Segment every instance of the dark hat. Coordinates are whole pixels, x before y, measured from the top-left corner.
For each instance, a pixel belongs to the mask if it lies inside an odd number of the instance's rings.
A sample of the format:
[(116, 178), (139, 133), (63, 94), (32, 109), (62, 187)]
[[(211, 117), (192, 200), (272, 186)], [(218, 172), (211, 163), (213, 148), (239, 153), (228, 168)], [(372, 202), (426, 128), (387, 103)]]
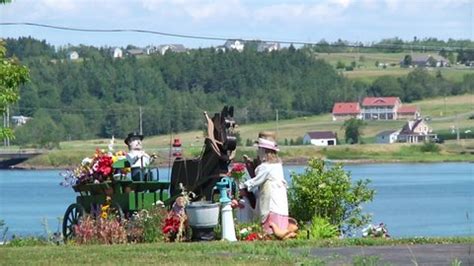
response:
[(132, 132), (134, 133), (129, 133), (126, 139), (124, 140), (125, 144), (127, 144), (128, 145), (131, 140), (134, 139), (139, 138), (137, 139), (143, 140), (144, 136), (136, 132)]

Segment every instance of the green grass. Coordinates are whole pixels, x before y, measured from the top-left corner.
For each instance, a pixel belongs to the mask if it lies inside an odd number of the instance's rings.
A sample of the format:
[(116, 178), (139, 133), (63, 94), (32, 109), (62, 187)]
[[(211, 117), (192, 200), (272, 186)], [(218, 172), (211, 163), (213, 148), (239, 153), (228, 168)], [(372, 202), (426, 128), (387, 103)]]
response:
[[(382, 239), (357, 238), (322, 240), (318, 241), (305, 240), (272, 241), (250, 242), (240, 242), (232, 243), (221, 241), (185, 243), (166, 243), (123, 245), (64, 245), (58, 246), (52, 245), (15, 247), (9, 246), (0, 246), (0, 255), (3, 265), (44, 264), (62, 265), (67, 264), (107, 264), (111, 265), (134, 264), (189, 265), (279, 265), (298, 264), (325, 265), (326, 261), (317, 258), (309, 257), (309, 249), (321, 247), (368, 246), (428, 244), (449, 244), (470, 243), (474, 241), (473, 237), (450, 237), (446, 238), (424, 238)], [(329, 262), (335, 258), (328, 258)], [(299, 252), (303, 247), (303, 252)]]
[[(315, 58), (324, 60), (335, 67), (338, 62), (343, 62), (346, 66), (350, 66), (352, 61), (356, 62), (356, 66), (353, 71), (340, 71), (343, 75), (350, 79), (360, 80), (368, 82), (372, 82), (377, 78), (385, 75), (399, 77), (404, 76), (411, 72), (413, 69), (404, 68), (400, 68), (399, 63), (408, 53), (359, 53), (355, 51), (352, 53), (315, 53)], [(461, 81), (464, 75), (470, 73), (474, 73), (474, 70), (463, 66), (453, 66), (455, 67), (427, 69), (434, 75), (439, 70), (446, 79), (457, 82)], [(376, 62), (387, 64), (389, 65), (385, 68), (374, 66)], [(416, 53), (413, 55), (423, 55), (423, 53)], [(431, 53), (424, 53), (424, 55), (428, 55)]]

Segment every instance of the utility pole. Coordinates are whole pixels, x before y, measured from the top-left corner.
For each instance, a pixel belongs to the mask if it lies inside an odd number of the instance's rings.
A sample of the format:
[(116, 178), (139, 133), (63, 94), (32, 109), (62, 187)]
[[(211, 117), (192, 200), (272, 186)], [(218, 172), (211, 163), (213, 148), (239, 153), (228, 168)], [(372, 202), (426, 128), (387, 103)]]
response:
[(139, 110), (139, 131), (140, 135), (143, 135), (142, 120), (142, 108), (140, 105)]
[(457, 143), (459, 146), (460, 142), (460, 137), (459, 126), (458, 119), (458, 115), (456, 112), (455, 117), (455, 121), (457, 136)]
[(276, 134), (278, 137), (279, 125), (279, 113), (277, 108), (276, 110)]

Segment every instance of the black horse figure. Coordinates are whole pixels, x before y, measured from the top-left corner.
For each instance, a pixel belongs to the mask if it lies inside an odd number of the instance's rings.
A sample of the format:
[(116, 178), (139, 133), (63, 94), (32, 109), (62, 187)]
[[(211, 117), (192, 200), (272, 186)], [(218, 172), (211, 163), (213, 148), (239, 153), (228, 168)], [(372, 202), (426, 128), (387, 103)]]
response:
[(215, 184), (224, 176), (228, 173), (228, 167), (235, 154), (236, 140), (234, 133), (235, 123), (233, 116), (234, 110), (232, 106), (225, 106), (220, 114), (216, 112), (212, 120), (205, 111), (204, 115), (207, 121), (208, 135), (205, 140), (203, 150), (200, 156), (194, 159), (176, 159), (172, 166), (170, 190), (170, 200), (174, 200), (182, 191), (181, 183), (187, 192), (194, 192), (196, 196), (192, 201), (202, 199), (211, 200)]

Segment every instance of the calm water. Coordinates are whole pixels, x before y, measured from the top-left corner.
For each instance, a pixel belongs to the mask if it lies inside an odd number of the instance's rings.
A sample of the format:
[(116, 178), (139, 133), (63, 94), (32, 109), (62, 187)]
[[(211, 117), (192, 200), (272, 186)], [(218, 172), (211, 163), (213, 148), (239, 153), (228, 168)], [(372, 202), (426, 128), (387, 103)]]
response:
[[(373, 214), (373, 223), (384, 222), (387, 226), (391, 235), (396, 237), (407, 236), (449, 236), (474, 235), (474, 164), (466, 163), (439, 163), (435, 164), (375, 164), (349, 165), (344, 168), (351, 171), (353, 179), (369, 178), (373, 181), (371, 185), (377, 192), (373, 202), (364, 207), (365, 211)], [(25, 235), (44, 234), (43, 221), (47, 221), (49, 229), (55, 232), (58, 228), (58, 217), (62, 217), (69, 204), (75, 202), (75, 194), (71, 188), (64, 188), (58, 185), (62, 179), (59, 175), (59, 171), (40, 171), (0, 170), (0, 219), (4, 220), (8, 226), (10, 233)], [(288, 179), (290, 170), (300, 174), (305, 169), (300, 166), (287, 166), (285, 169)], [(160, 169), (161, 178), (168, 179), (168, 169)]]

